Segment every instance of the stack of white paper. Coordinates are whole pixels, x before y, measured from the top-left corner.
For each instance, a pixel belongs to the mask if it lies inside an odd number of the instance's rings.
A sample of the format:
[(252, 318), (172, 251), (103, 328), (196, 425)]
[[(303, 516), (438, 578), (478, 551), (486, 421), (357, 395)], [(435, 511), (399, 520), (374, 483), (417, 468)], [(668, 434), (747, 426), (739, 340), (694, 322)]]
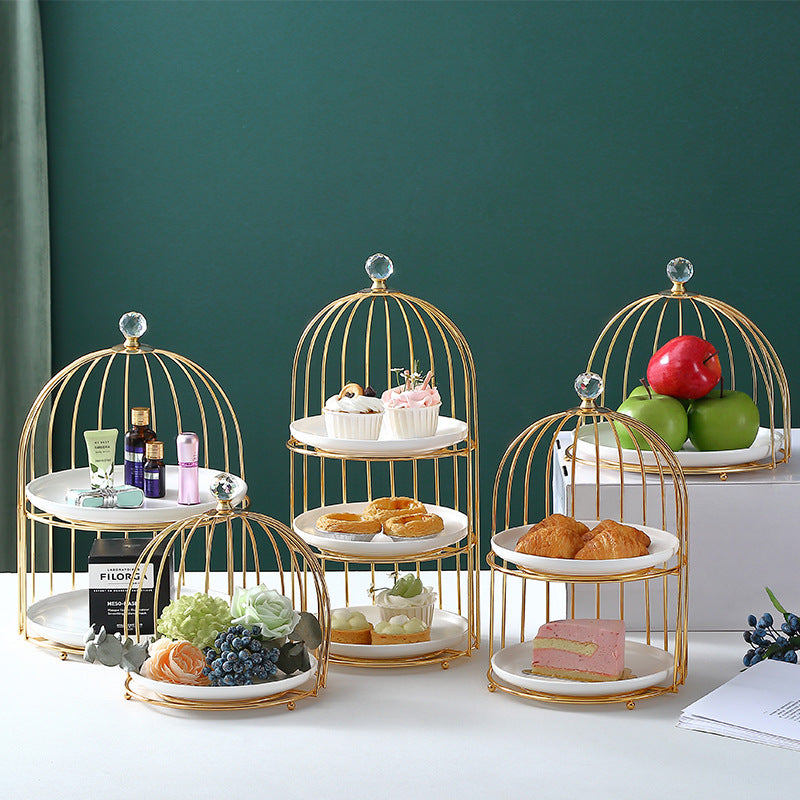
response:
[(800, 751), (800, 665), (768, 660), (747, 669), (728, 682), (683, 710), (676, 726)]

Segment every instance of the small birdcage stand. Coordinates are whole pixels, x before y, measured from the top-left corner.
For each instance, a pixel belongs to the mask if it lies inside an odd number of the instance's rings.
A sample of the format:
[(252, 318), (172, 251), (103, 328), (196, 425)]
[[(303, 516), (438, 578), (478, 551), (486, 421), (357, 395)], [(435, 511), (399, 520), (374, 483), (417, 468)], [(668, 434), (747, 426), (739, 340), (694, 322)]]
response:
[[(687, 579), (688, 557), (687, 494), (683, 472), (668, 444), (649, 428), (636, 420), (595, 404), (604, 387), (600, 376), (586, 372), (575, 381), (581, 402), (578, 407), (542, 418), (517, 435), (500, 461), (493, 490), (492, 549), (487, 558), (491, 573), (489, 690), (547, 702), (586, 704), (625, 702), (631, 709), (639, 699), (676, 691), (685, 680), (687, 665)], [(621, 464), (623, 431), (633, 438), (639, 463), (637, 480), (626, 479), (626, 470), (618, 470), (618, 481), (601, 482), (599, 455), (596, 459), (595, 520), (580, 520), (590, 528), (601, 519), (601, 510), (618, 521), (644, 529), (652, 541), (646, 556), (606, 562), (532, 556), (516, 551), (516, 544), (534, 523), (549, 515), (554, 449), (559, 434), (573, 426), (576, 436), (586, 429), (596, 432), (600, 425), (609, 424)], [(621, 680), (595, 683), (545, 677), (530, 673), (534, 637), (540, 625), (551, 621), (556, 592), (560, 594), (566, 586), (567, 617), (575, 617), (576, 595), (594, 597), (594, 618), (626, 620), (633, 608), (645, 621), (641, 631), (626, 631), (626, 666), (630, 671)], [(656, 492), (636, 491), (636, 485), (646, 485), (645, 453), (653, 457)], [(616, 587), (616, 602), (610, 604), (602, 587)], [(574, 500), (574, 471), (568, 490)], [(544, 514), (536, 512), (542, 502)]]

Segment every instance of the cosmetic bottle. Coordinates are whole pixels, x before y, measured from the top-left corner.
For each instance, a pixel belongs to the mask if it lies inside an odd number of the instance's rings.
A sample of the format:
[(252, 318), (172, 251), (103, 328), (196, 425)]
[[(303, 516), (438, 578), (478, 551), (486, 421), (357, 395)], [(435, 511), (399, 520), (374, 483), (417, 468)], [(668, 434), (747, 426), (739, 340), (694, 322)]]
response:
[(124, 480), (126, 484), (144, 489), (143, 465), (146, 456), (145, 449), (147, 443), (156, 439), (156, 434), (150, 427), (150, 409), (145, 407), (136, 407), (131, 409), (132, 428), (124, 435)]
[(154, 440), (146, 443), (146, 458), (143, 469), (144, 479), (144, 496), (150, 498), (161, 498), (165, 496), (166, 492), (165, 469), (163, 458), (163, 442)]
[(197, 434), (190, 432), (182, 432), (176, 438), (179, 473), (178, 496), (178, 503), (184, 505), (193, 505), (199, 503), (198, 464), (199, 440)]
[(115, 452), (118, 433), (117, 429), (101, 429), (84, 431), (84, 437), (87, 447), (90, 471), (90, 486), (94, 489), (106, 489), (113, 488), (114, 482), (113, 474), (115, 458)]

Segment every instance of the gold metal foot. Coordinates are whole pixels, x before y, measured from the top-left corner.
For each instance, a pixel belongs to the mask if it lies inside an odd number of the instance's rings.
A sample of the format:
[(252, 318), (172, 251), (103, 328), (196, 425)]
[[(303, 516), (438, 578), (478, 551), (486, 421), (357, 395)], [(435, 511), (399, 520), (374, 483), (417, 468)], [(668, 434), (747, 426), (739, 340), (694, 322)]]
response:
[(487, 688), (489, 692), (490, 692), (494, 693), (496, 690), (496, 686), (492, 684), (488, 684)]
[(728, 474), (725, 472), (724, 472), (720, 474), (720, 480), (722, 481), (726, 481), (728, 478)]
[(68, 657), (68, 653), (64, 651), (59, 651), (59, 656), (60, 660), (65, 661), (66, 661)]
[(124, 695), (124, 699), (127, 700), (132, 700), (132, 696), (130, 692), (126, 691), (125, 691)]
[(449, 669), (450, 663), (449, 665), (449, 661), (442, 661), (441, 663), (441, 667), (444, 671), (445, 670)]
[(287, 711), (291, 711), (295, 710), (295, 701), (291, 701), (287, 703)]
[(629, 710), (633, 710), (635, 707), (635, 703), (633, 700), (629, 700), (626, 704), (626, 708)]

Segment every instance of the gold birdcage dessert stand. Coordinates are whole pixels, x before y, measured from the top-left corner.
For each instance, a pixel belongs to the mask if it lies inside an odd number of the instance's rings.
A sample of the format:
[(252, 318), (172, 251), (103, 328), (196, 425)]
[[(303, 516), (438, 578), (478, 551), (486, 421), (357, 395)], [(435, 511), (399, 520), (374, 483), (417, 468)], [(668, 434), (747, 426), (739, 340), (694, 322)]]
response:
[[(235, 605), (238, 591), (252, 587), (269, 592), (269, 618), (276, 616), (282, 624), (294, 611), (313, 615), (319, 624), (303, 660), (296, 658), (290, 670), (279, 657), (276, 670), (270, 679), (235, 685), (211, 685), (179, 684), (156, 679), (144, 669), (128, 672), (125, 682), (125, 697), (160, 706), (193, 710), (224, 710), (263, 708), (282, 704), (293, 711), (298, 700), (316, 696), (326, 683), (330, 629), (330, 606), (321, 566), (311, 549), (283, 523), (262, 514), (234, 508), (230, 505), (237, 481), (223, 472), (215, 478), (210, 489), (217, 501), (216, 509), (169, 525), (149, 542), (137, 562), (126, 594), (123, 629), (133, 634), (137, 643), (141, 641), (142, 593), (150, 575), (156, 588), (156, 597), (153, 601), (153, 629), (165, 630), (158, 623), (158, 591), (171, 558), (175, 569), (176, 599), (191, 592), (227, 600), (233, 613), (243, 610)], [(285, 625), (287, 632), (276, 641), (291, 650), (305, 640), (292, 635), (291, 631), (300, 615), (295, 613), (295, 620)], [(199, 570), (190, 572), (191, 562), (199, 565)]]
[[(144, 344), (140, 340), (148, 327), (144, 316), (130, 311), (119, 320), (123, 343), (86, 354), (63, 368), (44, 386), (29, 410), (19, 440), (17, 482), (17, 554), (19, 631), (32, 643), (58, 651), (62, 659), (83, 653), (83, 636), (89, 624), (88, 593), (85, 566), (90, 546), (95, 538), (149, 537), (167, 525), (216, 507), (207, 486), (220, 470), (237, 473), (235, 502), (246, 502), (241, 432), (233, 407), (217, 381), (206, 370), (184, 356)], [(152, 427), (165, 439), (168, 460), (177, 434), (190, 430), (199, 434), (199, 504), (182, 506), (177, 502), (178, 466), (166, 466), (166, 497), (156, 500), (146, 499), (141, 508), (89, 508), (66, 503), (67, 490), (89, 486), (89, 471), (83, 439), (83, 430), (111, 428), (118, 429), (117, 451), (130, 421), (131, 406), (150, 406)], [(124, 481), (118, 463), (113, 479), (116, 487)]]
[[(365, 263), (372, 286), (329, 303), (311, 320), (298, 341), (292, 369), (292, 418), (290, 429), (291, 514), (295, 531), (319, 553), (334, 607), (358, 608), (373, 622), (380, 619), (375, 606), (369, 604), (370, 594), (392, 582), (387, 573), (412, 572), (433, 585), (438, 597), (430, 629), (430, 642), (388, 645), (331, 643), (331, 663), (380, 668), (438, 663), (445, 669), (456, 657), (467, 656), (479, 646), (478, 573), (478, 430), (475, 369), (471, 351), (461, 332), (447, 316), (428, 302), (386, 287), (394, 268), (388, 257), (377, 253)], [(322, 413), (327, 398), (337, 395), (351, 381), (388, 389), (398, 368), (416, 372), (415, 362), (434, 372), (442, 403), (434, 435), (398, 439), (384, 419), (378, 440), (334, 438), (328, 435)], [(444, 530), (430, 538), (352, 541), (335, 537), (316, 528), (320, 515), (337, 512), (361, 514), (369, 502), (384, 497), (411, 497), (443, 520)]]
[[(624, 702), (632, 709), (637, 700), (675, 691), (685, 682), (687, 663), (687, 492), (683, 472), (671, 449), (657, 434), (637, 420), (595, 404), (604, 384), (598, 375), (585, 372), (574, 383), (581, 401), (578, 407), (545, 417), (529, 426), (514, 439), (500, 461), (493, 489), (492, 548), (487, 558), (491, 573), (489, 690), (550, 702), (586, 704)], [(558, 465), (555, 455), (559, 435), (573, 426), (577, 435), (586, 427), (595, 430), (604, 423), (609, 423), (619, 451), (622, 432), (633, 437), (640, 462), (638, 476), (618, 469), (616, 481), (601, 481), (600, 458), (596, 459), (595, 520), (580, 520), (591, 528), (604, 516), (646, 532), (651, 541), (645, 556), (607, 560), (544, 557), (516, 551), (516, 545), (533, 524), (551, 515), (549, 488)], [(534, 638), (541, 624), (552, 622), (566, 585), (566, 617), (576, 618), (575, 607), (593, 605), (591, 617), (626, 621), (631, 616), (645, 620), (640, 631), (628, 629), (625, 633), (625, 666), (629, 671), (619, 680), (592, 682), (547, 677), (530, 672)], [(646, 451), (653, 457), (657, 477), (645, 492), (646, 472), (642, 457)], [(574, 504), (575, 478), (573, 469), (567, 492)], [(543, 516), (536, 510), (543, 505)]]
[[(722, 371), (721, 385), (726, 390), (740, 390), (753, 398), (765, 424), (758, 429), (751, 447), (702, 452), (688, 444), (676, 453), (685, 474), (718, 474), (723, 481), (730, 473), (774, 468), (789, 459), (791, 452), (791, 415), (788, 382), (780, 359), (769, 341), (755, 323), (731, 305), (716, 299), (687, 291), (686, 284), (694, 274), (692, 263), (683, 257), (669, 261), (666, 271), (672, 288), (631, 302), (615, 314), (600, 333), (589, 356), (587, 370), (600, 373), (606, 388), (599, 401), (604, 404), (610, 386), (621, 387), (620, 395), (614, 394), (615, 408), (627, 397), (632, 385), (637, 387), (651, 356), (670, 338), (669, 330), (675, 336), (694, 335), (713, 343), (721, 357)], [(590, 431), (584, 431), (584, 437), (568, 448), (566, 455), (584, 463), (592, 463), (594, 447)], [(606, 425), (599, 432), (599, 456), (603, 465), (616, 467), (619, 463)], [(635, 453), (626, 450), (621, 461), (625, 470), (638, 471)], [(658, 470), (650, 457), (645, 458), (647, 472)]]

